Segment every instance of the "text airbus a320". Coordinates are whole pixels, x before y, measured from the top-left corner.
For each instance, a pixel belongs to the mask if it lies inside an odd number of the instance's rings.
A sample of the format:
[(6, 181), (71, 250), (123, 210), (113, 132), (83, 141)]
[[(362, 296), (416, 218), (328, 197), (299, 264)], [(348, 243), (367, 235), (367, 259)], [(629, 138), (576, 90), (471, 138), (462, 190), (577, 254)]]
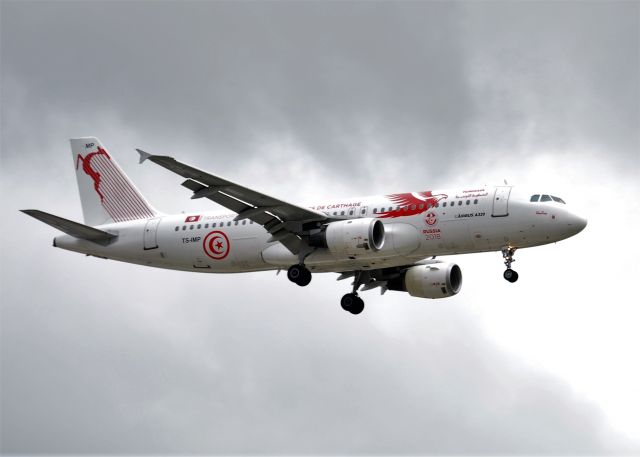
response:
[(22, 210), (27, 214), (66, 233), (54, 238), (54, 246), (93, 256), (160, 268), (209, 273), (235, 273), (287, 269), (288, 280), (300, 286), (308, 286), (314, 273), (329, 272), (340, 273), (339, 279), (352, 278), (351, 290), (341, 298), (341, 307), (350, 313), (359, 314), (365, 307), (359, 292), (373, 289), (406, 292), (415, 297), (435, 299), (453, 296), (461, 290), (462, 270), (455, 263), (439, 260), (435, 256), (494, 251), (502, 252), (505, 266), (504, 279), (514, 283), (519, 276), (511, 267), (516, 249), (538, 246), (563, 240), (582, 231), (588, 222), (570, 210), (563, 200), (540, 189), (524, 191), (511, 186), (477, 186), (459, 189), (434, 190), (344, 199), (307, 206), (286, 202), (185, 164), (167, 156), (154, 155), (138, 150), (141, 163), (148, 160), (186, 179), (181, 184), (192, 192), (191, 198), (211, 200), (227, 209), (175, 215), (163, 214), (152, 207), (95, 137), (70, 139), (84, 217), (83, 224), (37, 210)]

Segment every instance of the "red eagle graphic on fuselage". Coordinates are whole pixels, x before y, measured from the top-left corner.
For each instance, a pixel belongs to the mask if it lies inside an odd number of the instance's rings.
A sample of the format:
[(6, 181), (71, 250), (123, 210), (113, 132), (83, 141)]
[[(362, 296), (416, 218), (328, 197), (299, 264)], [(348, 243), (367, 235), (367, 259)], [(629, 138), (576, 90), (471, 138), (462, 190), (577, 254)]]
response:
[(377, 217), (382, 218), (393, 218), (411, 216), (420, 214), (436, 206), (440, 200), (449, 197), (445, 194), (439, 194), (433, 195), (431, 191), (424, 191), (426, 192), (411, 193), (393, 194), (385, 196), (395, 205), (392, 209), (378, 213)]

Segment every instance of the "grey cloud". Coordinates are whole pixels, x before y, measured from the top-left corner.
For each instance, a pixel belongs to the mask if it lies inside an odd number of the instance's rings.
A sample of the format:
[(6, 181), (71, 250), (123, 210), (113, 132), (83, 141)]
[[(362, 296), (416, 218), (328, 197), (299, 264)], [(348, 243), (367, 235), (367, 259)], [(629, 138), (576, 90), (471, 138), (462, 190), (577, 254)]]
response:
[[(12, 300), (2, 311), (3, 451), (34, 453), (341, 453), (394, 454), (596, 453), (607, 450), (597, 435), (603, 421), (598, 411), (578, 398), (562, 383), (532, 372), (496, 350), (457, 306), (406, 309), (406, 298), (386, 296), (389, 313), (401, 306), (423, 325), (425, 334), (411, 342), (389, 338), (365, 320), (346, 320), (333, 303), (331, 278), (317, 279), (326, 297), (294, 292), (291, 300), (273, 301), (262, 290), (289, 291), (289, 284), (274, 282), (270, 274), (213, 278), (157, 271), (84, 259), (49, 249), (31, 272), (40, 279), (37, 288), (23, 288), (23, 283), (7, 284), (2, 293)], [(22, 272), (43, 247), (33, 244), (18, 267)], [(245, 290), (249, 280), (255, 292)]]
[(588, 146), (597, 150), (605, 159), (615, 161), (621, 170), (630, 166), (638, 169), (638, 147), (640, 143), (640, 79), (637, 72), (640, 67), (640, 6), (633, 2), (592, 2), (585, 4), (565, 2), (519, 4), (494, 2), (470, 4), (465, 10), (470, 24), (469, 36), (478, 38), (483, 46), (470, 45), (469, 58), (473, 63), (470, 67), (478, 118), (474, 124), (474, 136), (481, 145), (488, 143), (515, 155), (531, 154), (531, 149), (552, 150), (568, 156), (581, 148)]
[[(387, 4), (235, 3), (90, 3), (5, 4), (3, 28), (5, 36), (3, 58), (9, 83), (14, 79), (28, 86), (30, 99), (46, 99), (52, 109), (91, 117), (104, 110), (115, 109), (125, 124), (152, 130), (164, 140), (180, 135), (197, 135), (207, 151), (246, 151), (248, 141), (291, 135), (304, 153), (309, 153), (325, 167), (356, 171), (355, 180), (364, 181), (358, 164), (378, 160), (381, 153), (361, 148), (372, 132), (385, 146), (414, 166), (446, 168), (452, 164), (443, 159), (464, 150), (464, 128), (472, 114), (469, 91), (465, 79), (457, 5), (433, 3), (397, 5)], [(37, 121), (42, 116), (36, 105), (31, 113)]]

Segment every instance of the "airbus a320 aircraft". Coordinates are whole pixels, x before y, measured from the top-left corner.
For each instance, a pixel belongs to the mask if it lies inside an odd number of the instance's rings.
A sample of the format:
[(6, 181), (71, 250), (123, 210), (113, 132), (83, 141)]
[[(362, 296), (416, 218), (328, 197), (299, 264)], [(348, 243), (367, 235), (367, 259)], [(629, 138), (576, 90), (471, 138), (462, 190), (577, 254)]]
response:
[(375, 289), (408, 292), (411, 296), (431, 299), (449, 297), (459, 293), (462, 283), (461, 269), (454, 263), (436, 260), (436, 256), (501, 250), (506, 268), (503, 278), (514, 283), (519, 276), (511, 267), (516, 249), (547, 244), (571, 237), (585, 228), (587, 220), (570, 211), (562, 199), (538, 189), (525, 192), (510, 186), (475, 186), (459, 189), (437, 190), (323, 201), (307, 206), (286, 202), (185, 164), (167, 156), (153, 155), (140, 150), (140, 163), (150, 161), (186, 178), (181, 185), (192, 192), (191, 199), (206, 198), (222, 206), (227, 210), (172, 215), (162, 214), (150, 205), (95, 137), (70, 139), (84, 217), (84, 225), (37, 210), (22, 210), (27, 214), (64, 232), (53, 240), (53, 246), (93, 256), (154, 267), (206, 273), (232, 273), (287, 269), (288, 279), (299, 286), (308, 286), (314, 273), (337, 272), (340, 279), (353, 278), (351, 291), (341, 298), (341, 307), (356, 315), (363, 311), (364, 303), (357, 292)]

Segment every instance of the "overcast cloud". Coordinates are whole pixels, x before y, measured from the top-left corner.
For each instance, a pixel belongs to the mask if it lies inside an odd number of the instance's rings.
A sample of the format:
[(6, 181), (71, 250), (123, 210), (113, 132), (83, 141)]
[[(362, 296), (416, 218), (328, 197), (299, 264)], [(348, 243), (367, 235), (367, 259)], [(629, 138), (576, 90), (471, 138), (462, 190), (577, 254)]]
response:
[[(640, 4), (636, 2), (386, 2), (191, 2), (1, 2), (0, 7), (2, 230), (0, 287), (0, 450), (7, 453), (308, 454), (637, 454), (640, 450), (639, 312), (633, 294), (637, 274), (640, 174)], [(215, 276), (155, 270), (91, 258), (51, 248), (54, 229), (24, 217), (17, 209), (34, 207), (76, 220), (82, 219), (67, 139), (79, 135), (97, 135), (153, 204), (168, 213), (199, 208), (175, 177), (153, 165), (138, 166), (134, 147), (175, 156), (271, 194), (299, 202), (315, 197), (375, 194), (478, 183), (510, 182), (556, 192), (590, 219), (586, 232), (559, 244), (518, 252), (519, 283), (505, 283), (499, 253), (456, 257), (466, 279), (459, 296), (434, 302), (393, 294), (366, 293), (367, 310), (355, 319), (337, 305), (347, 286), (332, 275), (316, 275), (309, 288), (298, 288), (274, 273)]]

